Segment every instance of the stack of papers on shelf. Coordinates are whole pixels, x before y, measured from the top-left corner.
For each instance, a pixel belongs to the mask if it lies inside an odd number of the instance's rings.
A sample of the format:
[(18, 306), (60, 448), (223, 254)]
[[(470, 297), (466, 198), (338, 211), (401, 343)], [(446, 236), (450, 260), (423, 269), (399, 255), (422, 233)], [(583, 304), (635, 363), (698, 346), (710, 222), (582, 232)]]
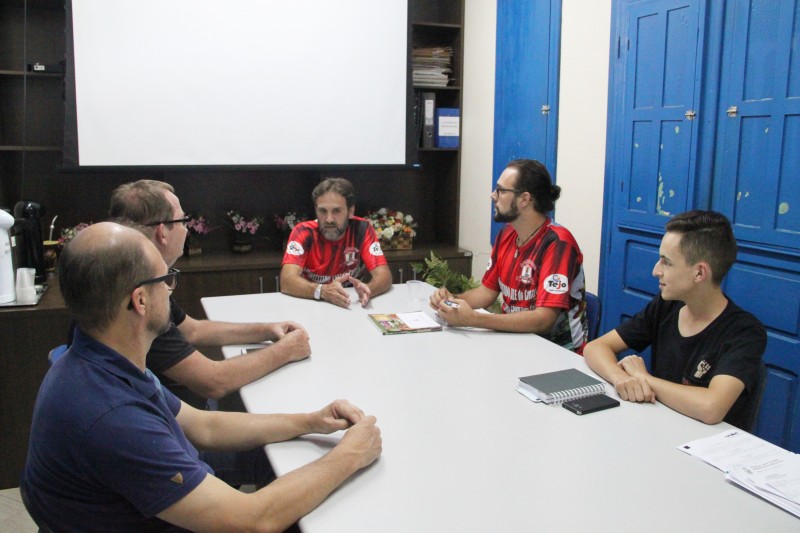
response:
[(800, 457), (796, 454), (779, 447), (741, 430), (733, 429), (714, 436), (690, 442), (677, 447), (682, 451), (712, 465), (726, 473), (726, 479), (786, 510), (800, 518)]
[(396, 334), (425, 332), (442, 330), (442, 326), (424, 312), (417, 312), (390, 314), (372, 314), (368, 315), (372, 322), (376, 325), (383, 335)]
[(438, 87), (446, 87), (450, 80), (453, 52), (452, 47), (419, 47), (412, 50), (412, 77), (414, 85), (420, 85)]

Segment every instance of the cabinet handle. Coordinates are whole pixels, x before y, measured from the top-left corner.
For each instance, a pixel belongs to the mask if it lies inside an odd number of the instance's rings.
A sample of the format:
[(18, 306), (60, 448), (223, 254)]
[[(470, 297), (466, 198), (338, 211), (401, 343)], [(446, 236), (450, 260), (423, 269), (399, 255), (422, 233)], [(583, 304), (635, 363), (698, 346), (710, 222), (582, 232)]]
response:
[(263, 276), (259, 276), (259, 285), (260, 293), (264, 293), (263, 280)]
[(404, 283), (404, 278), (403, 269), (399, 267), (398, 271), (400, 279), (400, 284)]
[(280, 276), (276, 274), (275, 279), (276, 291), (279, 292), (280, 292)]

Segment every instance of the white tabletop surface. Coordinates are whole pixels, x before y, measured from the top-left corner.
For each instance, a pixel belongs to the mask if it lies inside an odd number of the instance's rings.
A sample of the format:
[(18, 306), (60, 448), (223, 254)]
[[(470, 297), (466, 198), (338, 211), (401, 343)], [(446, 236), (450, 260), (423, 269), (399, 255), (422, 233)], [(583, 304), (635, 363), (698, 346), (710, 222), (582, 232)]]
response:
[[(349, 309), (275, 293), (206, 298), (201, 301), (210, 319), (238, 322), (295, 320), (308, 329), (313, 353), (309, 359), (289, 365), (242, 389), (241, 395), (250, 413), (313, 411), (337, 398), (346, 398), (377, 418), (383, 439), (383, 453), (378, 461), (352, 478), (300, 523), (304, 532), (394, 532), (633, 531), (800, 531), (799, 519), (725, 481), (724, 473), (677, 450), (677, 445), (726, 430), (727, 424), (707, 426), (660, 405), (622, 403), (621, 407), (578, 417), (562, 407), (534, 403), (515, 391), (518, 377), (572, 367), (591, 373), (582, 358), (534, 335), (445, 328), (440, 332), (383, 336), (365, 315), (415, 310), (404, 285), (395, 285), (388, 293), (373, 300), (365, 310), (356, 302)], [(313, 436), (266, 447), (276, 471), (281, 475), (321, 456), (340, 439), (341, 435)], [(226, 358), (241, 354), (241, 347), (225, 347)]]

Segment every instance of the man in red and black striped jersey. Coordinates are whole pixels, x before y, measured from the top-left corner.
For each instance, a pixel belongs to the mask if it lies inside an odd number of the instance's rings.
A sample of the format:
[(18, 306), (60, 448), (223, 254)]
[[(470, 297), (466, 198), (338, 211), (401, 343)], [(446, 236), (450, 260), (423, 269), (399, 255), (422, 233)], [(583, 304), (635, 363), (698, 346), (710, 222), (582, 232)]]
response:
[[(503, 331), (536, 333), (568, 349), (582, 354), (588, 332), (584, 296), (585, 290), (582, 254), (572, 234), (565, 228), (554, 223), (547, 215), (560, 195), (560, 187), (553, 185), (547, 169), (539, 161), (520, 159), (511, 162), (500, 176), (491, 197), (494, 204), (496, 221), (508, 223), (497, 236), (481, 286), (454, 297), (446, 288), (439, 288), (431, 297), (431, 305), (450, 326), (471, 326)], [(502, 314), (478, 313), (475, 309), (489, 307), (502, 293)]]
[[(281, 276), (281, 291), (285, 294), (299, 297), (326, 301), (342, 307), (350, 307), (350, 298), (345, 286), (350, 284), (355, 288), (362, 306), (366, 305), (370, 299), (385, 292), (391, 287), (392, 277), (378, 239), (369, 221), (354, 216), (355, 204), (355, 193), (352, 184), (344, 178), (329, 178), (322, 181), (312, 193), (317, 219), (296, 225), (289, 238), (282, 265)], [(367, 284), (360, 280), (367, 270), (372, 278)]]

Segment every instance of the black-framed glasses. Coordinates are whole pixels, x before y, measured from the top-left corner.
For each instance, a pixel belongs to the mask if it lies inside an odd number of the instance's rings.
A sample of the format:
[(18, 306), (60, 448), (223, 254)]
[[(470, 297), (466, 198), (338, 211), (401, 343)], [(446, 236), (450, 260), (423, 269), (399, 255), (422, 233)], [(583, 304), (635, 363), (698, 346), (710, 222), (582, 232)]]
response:
[(493, 192), (498, 194), (506, 192), (513, 192), (517, 194), (524, 192), (518, 189), (506, 188), (496, 185), (493, 191)]
[[(162, 282), (166, 284), (169, 291), (173, 291), (177, 287), (180, 271), (176, 268), (169, 268), (168, 272), (166, 275), (138, 282), (131, 290), (134, 290), (142, 286), (150, 284), (154, 284)], [(133, 308), (132, 300), (128, 305), (129, 310)]]
[(164, 220), (145, 224), (143, 225), (148, 227), (157, 226), (161, 224), (168, 224), (181, 223), (185, 228), (192, 217), (187, 215), (182, 218), (171, 220)]
[(147, 284), (154, 284), (164, 282), (170, 291), (172, 291), (177, 287), (178, 277), (181, 271), (176, 268), (169, 268), (168, 272), (166, 275), (138, 282), (133, 288), (133, 290)]

